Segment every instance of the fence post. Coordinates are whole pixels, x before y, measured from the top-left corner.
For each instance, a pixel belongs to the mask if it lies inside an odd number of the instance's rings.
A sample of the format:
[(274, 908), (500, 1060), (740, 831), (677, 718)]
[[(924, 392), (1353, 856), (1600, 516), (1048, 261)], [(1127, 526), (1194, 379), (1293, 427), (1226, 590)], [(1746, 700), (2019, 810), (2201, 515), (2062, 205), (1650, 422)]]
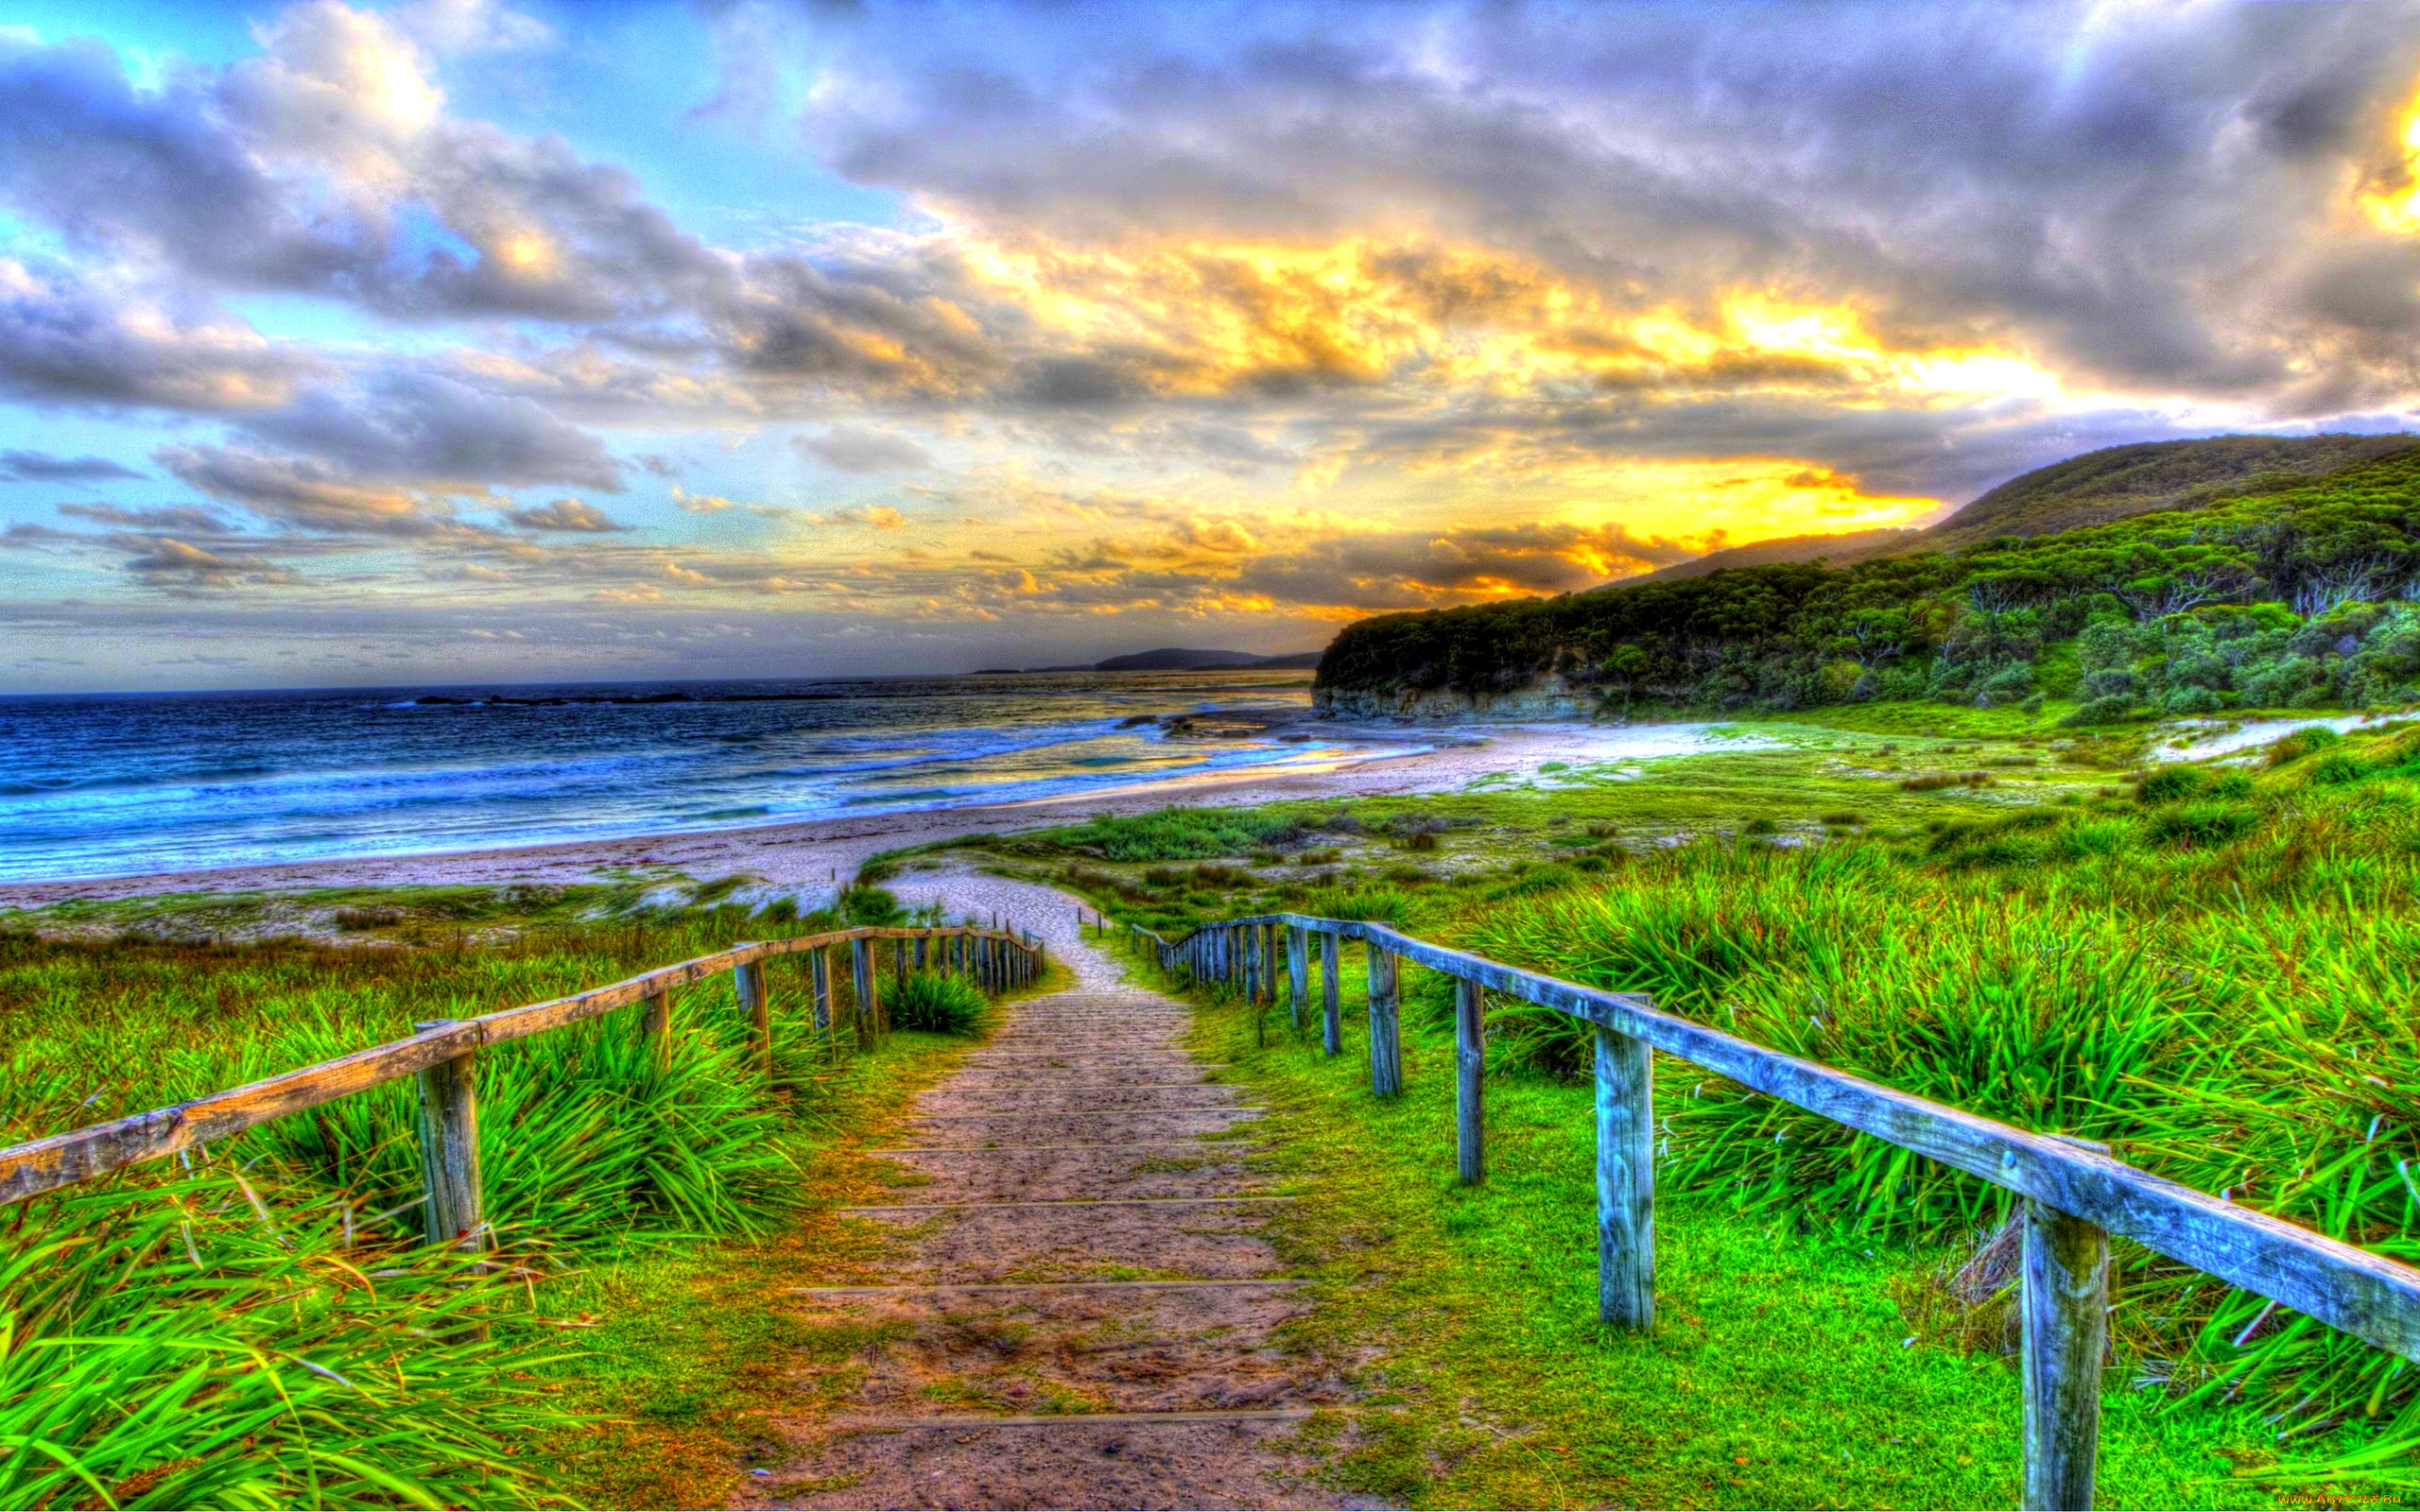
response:
[[(1263, 941), (1263, 985), (1265, 1002), (1275, 1003), (1278, 992), (1277, 965), (1283, 949), (1281, 926), (1272, 921), (1260, 926)], [(1300, 1004), (1298, 1000), (1293, 1015), (1293, 1024), (1298, 1031), (1301, 1026)]]
[(1646, 1332), (1653, 1323), (1653, 1162), (1652, 1050), (1646, 1041), (1599, 1026), (1595, 1039), (1598, 1211), (1600, 1321), (1628, 1330)]
[(1322, 984), (1323, 1037), (1327, 1054), (1333, 1056), (1341, 1052), (1341, 1029), (1340, 989), (1338, 982), (1339, 944), (1337, 935), (1323, 931), (1319, 935), (1320, 971)]
[(930, 936), (921, 935), (914, 941), (913, 962), (914, 968), (920, 971), (926, 970), (929, 964), (930, 951)]
[(1290, 1010), (1293, 1022), (1298, 1030), (1302, 1025), (1307, 999), (1308, 947), (1308, 933), (1303, 926), (1288, 926), (1287, 932), (1287, 963)]
[(856, 1005), (855, 1026), (857, 1046), (861, 1051), (872, 1045), (875, 1032), (874, 1009), (875, 998), (873, 957), (871, 941), (862, 936), (850, 941), (852, 968)]
[(831, 965), (829, 946), (819, 946), (809, 952), (812, 1020), (815, 1028), (820, 1034), (828, 1033), (832, 1026)]
[[(2024, 1464), (2023, 1506), (2030, 1512), (2086, 1512), (2093, 1506), (2100, 1415), (2100, 1383), (2106, 1341), (2108, 1297), (2108, 1235), (2097, 1226), (2029, 1197), (2024, 1205), (2022, 1276), (2022, 1351)], [(2078, 1144), (2105, 1151), (2107, 1146), (2073, 1140)]]
[(1392, 953), (1372, 942), (1368, 948), (1368, 1015), (1370, 1026), (1373, 1093), (1382, 1099), (1401, 1095), (1403, 1082), (1398, 1015), (1399, 981), (1397, 957)]
[(1456, 978), (1457, 1094), (1456, 1098), (1458, 1180), (1463, 1186), (1482, 1184), (1485, 1171), (1483, 1120), (1484, 1065), (1483, 988), (1478, 981)]
[[(428, 1244), (450, 1243), (463, 1250), (482, 1251), (490, 1247), (484, 1224), (475, 1100), (475, 1049), (424, 1069), (418, 1074), (420, 1111), (419, 1126), (425, 1190), (424, 1233)], [(441, 1020), (415, 1023), (416, 1032), (449, 1027), (459, 1021)]]
[(668, 1071), (671, 1057), (670, 1009), (671, 994), (668, 989), (642, 1000), (639, 1028), (641, 1038), (650, 1048), (658, 1071)]
[(762, 1074), (769, 1077), (771, 1070), (769, 1000), (764, 962), (758, 960), (743, 963), (735, 969), (735, 990), (740, 1011), (748, 1025), (750, 1057), (757, 1063)]

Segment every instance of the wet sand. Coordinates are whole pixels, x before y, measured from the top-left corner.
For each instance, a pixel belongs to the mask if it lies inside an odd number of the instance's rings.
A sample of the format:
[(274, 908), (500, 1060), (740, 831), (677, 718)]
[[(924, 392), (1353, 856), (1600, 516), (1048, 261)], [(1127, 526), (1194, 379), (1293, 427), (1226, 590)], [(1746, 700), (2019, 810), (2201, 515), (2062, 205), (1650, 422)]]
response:
[[(1126, 815), (1170, 806), (1244, 806), (1284, 799), (1391, 796), (1454, 791), (1493, 773), (1530, 776), (1546, 762), (1571, 764), (1687, 754), (1730, 745), (1700, 725), (1625, 727), (1524, 725), (1436, 728), (1348, 727), (1352, 739), (1435, 747), (1420, 753), (1343, 760), (1329, 770), (1147, 784), (1031, 802), (918, 811), (521, 848), (304, 862), (92, 879), (0, 884), (0, 909), (39, 907), (62, 902), (194, 892), (287, 892), (324, 887), (578, 883), (614, 872), (663, 868), (705, 880), (743, 873), (810, 897), (848, 878), (875, 852), (968, 835), (1071, 823), (1102, 815)], [(1325, 724), (1305, 728), (1330, 741), (1348, 731)]]

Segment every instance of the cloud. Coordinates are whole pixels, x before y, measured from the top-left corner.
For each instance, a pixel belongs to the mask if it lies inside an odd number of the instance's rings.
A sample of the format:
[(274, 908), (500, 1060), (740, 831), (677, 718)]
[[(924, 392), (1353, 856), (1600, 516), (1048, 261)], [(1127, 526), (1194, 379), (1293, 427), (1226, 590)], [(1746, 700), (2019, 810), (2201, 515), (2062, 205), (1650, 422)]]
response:
[[(2389, 343), (2420, 315), (2411, 275), (2420, 249), (2347, 215), (2346, 186), (2395, 172), (2399, 116), (2420, 59), (2412, 5), (2326, 8), (2200, 4), (2117, 9), (2076, 3), (1955, 8), (1602, 8), (1585, 14), (1502, 8), (1387, 8), (1345, 17), (1247, 6), (1121, 11), (1115, 57), (1079, 43), (1099, 21), (1080, 11), (1025, 18), (1014, 33), (882, 9), (795, 40), (819, 69), (803, 124), (811, 142), (850, 177), (918, 195), (980, 222), (1051, 227), (1061, 236), (1116, 246), (1203, 238), (1304, 245), (1383, 232), (1515, 249), (1597, 289), (1681, 306), (1725, 287), (1823, 288), (1869, 307), (1893, 341), (1995, 336), (2113, 387), (2230, 395), (2301, 387), (2313, 344), (2359, 362), (2374, 384), (2408, 385), (2411, 371)], [(2365, 307), (2315, 305), (2312, 297), (2358, 249), (2402, 272), (2402, 291)]]
[(406, 488), (363, 483), (321, 460), (271, 455), (214, 445), (166, 446), (153, 455), (173, 475), (197, 490), (239, 506), (261, 517), (306, 530), (425, 539), (456, 527), (442, 501), (433, 501)]
[(804, 457), (843, 472), (859, 473), (923, 468), (932, 460), (925, 449), (909, 438), (866, 426), (836, 424), (821, 433), (794, 436), (790, 442)]
[(283, 404), (302, 380), (324, 368), (317, 358), (289, 345), (273, 343), (203, 298), (145, 284), (130, 276), (31, 264), (0, 255), (0, 396), (38, 404), (68, 404), (108, 407), (137, 405), (210, 412), (243, 412)]
[(595, 436), (563, 421), (531, 400), (497, 397), (443, 375), (390, 369), (342, 388), (314, 388), (281, 409), (243, 418), (237, 424), (244, 433), (285, 448), (325, 457), (357, 478), (412, 481), (432, 488), (569, 483), (617, 492), (623, 488), (621, 465)]
[(820, 526), (860, 526), (881, 531), (894, 531), (906, 528), (908, 520), (897, 507), (878, 505), (827, 511), (787, 510), (780, 507), (750, 506), (752, 510), (769, 515), (787, 515)]
[(722, 512), (735, 507), (735, 501), (719, 495), (692, 493), (676, 484), (671, 488), (671, 495), (676, 507), (684, 512), (696, 514), (707, 514)]
[(89, 482), (141, 478), (143, 474), (112, 460), (100, 456), (63, 457), (30, 450), (0, 449), (0, 480), (41, 482)]
[(164, 536), (151, 539), (123, 562), (124, 569), (148, 587), (182, 592), (221, 592), (243, 586), (291, 585), (302, 580), (292, 571), (258, 556), (223, 554)]
[(505, 518), (525, 529), (548, 532), (605, 533), (624, 532), (630, 528), (615, 522), (599, 509), (580, 499), (566, 497), (554, 500), (543, 506), (517, 508), (508, 511)]
[(523, 52), (553, 46), (560, 41), (553, 29), (541, 20), (489, 0), (414, 0), (387, 13), (400, 28), (430, 49), (441, 52)]
[(57, 505), (59, 514), (124, 529), (210, 535), (226, 533), (232, 528), (226, 519), (210, 510), (191, 506), (128, 508), (110, 504), (73, 502)]

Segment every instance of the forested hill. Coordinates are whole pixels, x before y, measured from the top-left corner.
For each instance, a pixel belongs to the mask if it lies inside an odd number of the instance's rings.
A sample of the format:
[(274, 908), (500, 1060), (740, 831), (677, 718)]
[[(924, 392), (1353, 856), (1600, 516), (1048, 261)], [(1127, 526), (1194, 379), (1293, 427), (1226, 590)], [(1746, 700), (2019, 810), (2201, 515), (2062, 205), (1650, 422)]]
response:
[(1371, 713), (1414, 701), (1473, 704), (1546, 684), (1599, 703), (1611, 713), (1644, 708), (1717, 711), (1927, 697), (1996, 704), (2041, 697), (2079, 699), (2078, 722), (2238, 707), (2360, 705), (2420, 698), (2420, 446), (2402, 449), (2297, 487), (2026, 539), (2002, 536), (1961, 550), (1891, 557), (1834, 569), (1801, 562), (1751, 567), (1679, 580), (1364, 621), (1346, 627), (1322, 658), (1315, 686), (1331, 705)]
[(2308, 437), (2234, 436), (2104, 448), (2029, 472), (1986, 492), (1907, 543), (1903, 549), (1954, 549), (2005, 535), (2032, 536), (2101, 524), (2154, 510), (2198, 507), (2227, 497), (2276, 491), (2410, 447), (2413, 437), (2327, 434)]

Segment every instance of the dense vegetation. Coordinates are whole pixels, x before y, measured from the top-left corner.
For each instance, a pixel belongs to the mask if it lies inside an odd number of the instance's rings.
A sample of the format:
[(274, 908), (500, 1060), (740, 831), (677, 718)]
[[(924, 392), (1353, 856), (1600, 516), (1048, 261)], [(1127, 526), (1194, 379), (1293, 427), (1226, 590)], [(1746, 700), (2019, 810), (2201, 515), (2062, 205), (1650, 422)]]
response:
[[(2110, 770), (2070, 765), (2121, 754), (2092, 741), (2008, 745), (1875, 741), (1795, 786), (1777, 757), (1698, 758), (1609, 787), (1267, 810), (1257, 864), (1108, 862), (1107, 853), (1176, 839), (1171, 819), (1067, 831), (1063, 873), (1110, 907), (1164, 925), (1271, 908), (1393, 919), (1430, 937), (1601, 987), (1650, 992), (1661, 1005), (1864, 1075), (2030, 1127), (2107, 1140), (2135, 1163), (2409, 1261), (2420, 1261), (2420, 1063), (2408, 1024), (2420, 945), (2420, 726), (2339, 736), (2324, 727), (2297, 732), (2239, 764)], [(2002, 1354), (2013, 1346), (2002, 1193), (1676, 1062), (1660, 1069), (1661, 1190), (1819, 1241), (1898, 1246), (1914, 1267), (1889, 1284), (1908, 1337)], [(2237, 1468), (2283, 1484), (2420, 1486), (2420, 1390), (2404, 1363), (2135, 1248), (2121, 1246), (2112, 1395), (2178, 1409), (2252, 1405), (2266, 1424)], [(1566, 1020), (1508, 1000), (1490, 1008), (1490, 1070), (1516, 1087), (1570, 1085), (1573, 1119), (1584, 1123), (1585, 1040)], [(1723, 763), (1764, 774), (1695, 825), (1693, 840), (1637, 823), (1689, 789), (1727, 784)], [(1409, 1022), (1445, 1057), (1451, 1006), (1443, 980), (1416, 971), (1406, 979)], [(1505, 1360), (1499, 1410), (1515, 1420), (1552, 1410)], [(1436, 1352), (1483, 1360), (1502, 1348), (1458, 1332)], [(1566, 1182), (1584, 1192), (1585, 1160), (1574, 1159)]]
[(2400, 451), (2411, 444), (2411, 436), (2330, 434), (2308, 437), (2229, 436), (2195, 440), (2143, 443), (2100, 449), (2030, 472), (1990, 490), (1910, 542), (1919, 549), (1955, 549), (2008, 535), (2032, 536), (2098, 524), (2147, 512), (2203, 507), (2227, 498), (2274, 492)]
[(2300, 487), (2027, 539), (2006, 536), (1960, 550), (1883, 558), (1837, 569), (1801, 563), (1745, 568), (1681, 580), (1358, 622), (1343, 630), (1322, 662), (1317, 685), (1343, 693), (1455, 692), (1482, 698), (1521, 688), (1550, 674), (1598, 697), (1605, 712), (1791, 710), (1881, 700), (1930, 699), (1989, 704), (2073, 699), (2075, 724), (2242, 708), (2384, 706), (2420, 697), (2420, 610), (2411, 602), (2420, 567), (2420, 448), (2409, 448)]
[[(709, 1236), (766, 1236), (794, 1223), (817, 1142), (854, 1114), (865, 1070), (838, 1038), (814, 1030), (797, 970), (774, 969), (772, 1079), (743, 1050), (746, 1028), (727, 977), (681, 992), (668, 1062), (636, 1040), (630, 1011), (482, 1054), (478, 1074), (483, 1187), (499, 1246), (484, 1264), (420, 1243), (414, 1087), (394, 1082), (171, 1160), (20, 1204), (0, 1216), (0, 1506), (562, 1505), (565, 1454), (594, 1439), (598, 1413), (579, 1392), (596, 1278), (617, 1262)], [(211, 1091), (407, 1034), (414, 1021), (475, 1014), (592, 987), (745, 939), (819, 931), (843, 920), (715, 904), (726, 885), (650, 908), (638, 886), (486, 892), (468, 889), (72, 907), (41, 922), (92, 930), (84, 942), (0, 930), (0, 1143), (17, 1143)], [(280, 918), (281, 909), (395, 942), (209, 941)], [(916, 1001), (936, 1028), (968, 1028), (986, 1005), (964, 983), (919, 973)], [(866, 915), (897, 918), (896, 900), (870, 888), (851, 900)]]

